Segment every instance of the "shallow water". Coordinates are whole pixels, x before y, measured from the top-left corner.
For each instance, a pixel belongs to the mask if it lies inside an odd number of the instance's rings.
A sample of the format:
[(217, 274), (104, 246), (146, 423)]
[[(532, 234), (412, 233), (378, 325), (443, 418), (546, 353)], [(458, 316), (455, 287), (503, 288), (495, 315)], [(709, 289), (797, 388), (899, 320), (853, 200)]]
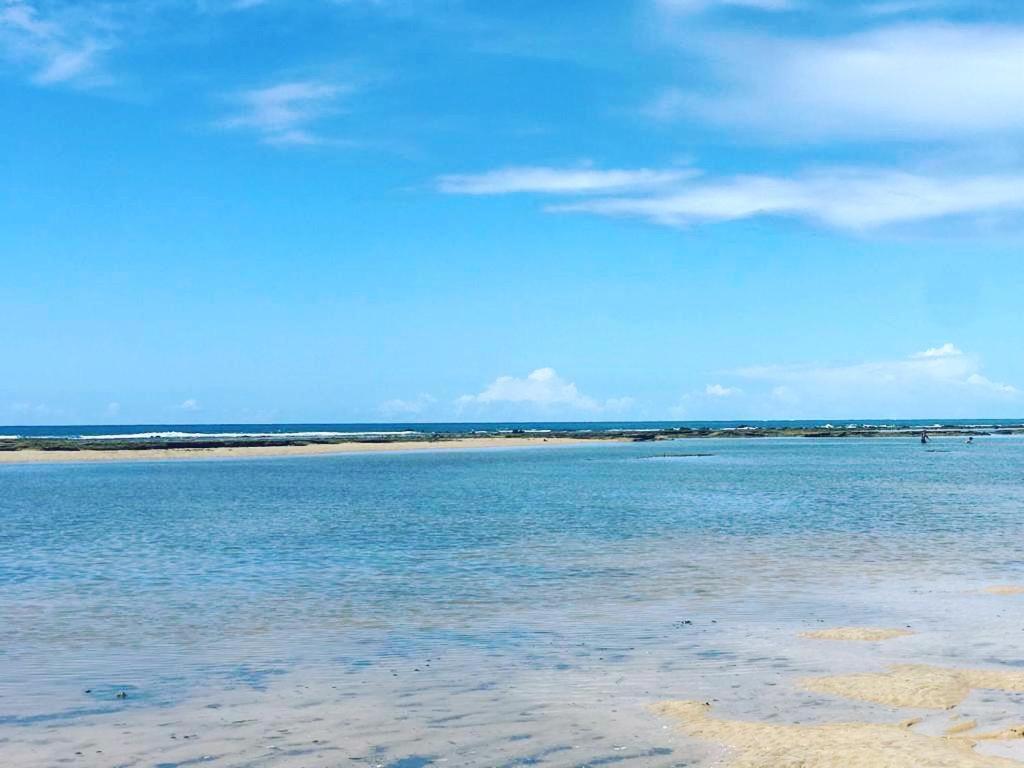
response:
[[(731, 716), (786, 722), (899, 721), (906, 712), (805, 692), (796, 681), (805, 676), (881, 669), (890, 661), (1024, 669), (1024, 597), (985, 594), (988, 584), (1023, 583), (1024, 439), (936, 440), (929, 446), (890, 438), (870, 440), (702, 440), (509, 450), (92, 465), (0, 466), (0, 765), (344, 765), (700, 765), (717, 759), (717, 748), (689, 740), (647, 709), (661, 699), (706, 699)], [(876, 645), (802, 640), (802, 631), (845, 625), (911, 627), (917, 634)], [(1024, 722), (1024, 694), (975, 692), (963, 709), (986, 723)]]

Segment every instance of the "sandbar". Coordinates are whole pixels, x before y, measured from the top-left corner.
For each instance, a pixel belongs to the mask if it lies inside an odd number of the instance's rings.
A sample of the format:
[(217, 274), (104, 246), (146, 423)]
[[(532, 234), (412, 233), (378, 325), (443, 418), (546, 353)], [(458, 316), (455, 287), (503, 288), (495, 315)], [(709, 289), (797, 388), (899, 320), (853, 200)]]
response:
[(173, 448), (52, 450), (31, 449), (0, 451), (0, 463), (155, 461), (190, 459), (228, 458), (247, 458), (381, 452), (399, 452), (458, 449), (462, 450), (561, 446), (607, 442), (611, 440), (558, 437), (466, 437), (444, 440), (315, 443), (284, 445), (258, 445)]

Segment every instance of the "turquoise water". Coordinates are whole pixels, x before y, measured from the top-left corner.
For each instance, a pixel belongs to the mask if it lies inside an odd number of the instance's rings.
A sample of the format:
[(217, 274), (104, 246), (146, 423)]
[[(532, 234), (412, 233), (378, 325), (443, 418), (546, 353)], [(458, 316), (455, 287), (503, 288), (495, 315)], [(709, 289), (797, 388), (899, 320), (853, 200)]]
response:
[[(646, 713), (645, 705), (667, 698), (715, 698), (736, 714), (881, 717), (863, 705), (829, 703), (797, 693), (787, 681), (804, 672), (864, 665), (868, 660), (796, 639), (799, 632), (825, 625), (913, 626), (920, 634), (885, 653), (916, 659), (1024, 665), (1015, 598), (978, 596), (986, 584), (1024, 582), (1024, 439), (992, 437), (969, 446), (950, 438), (922, 446), (911, 440), (687, 440), (642, 444), (272, 459), (0, 466), (0, 762), (5, 764), (158, 765), (336, 765), (359, 759), (373, 765), (684, 765), (712, 758)], [(198, 711), (195, 739), (178, 738)]]

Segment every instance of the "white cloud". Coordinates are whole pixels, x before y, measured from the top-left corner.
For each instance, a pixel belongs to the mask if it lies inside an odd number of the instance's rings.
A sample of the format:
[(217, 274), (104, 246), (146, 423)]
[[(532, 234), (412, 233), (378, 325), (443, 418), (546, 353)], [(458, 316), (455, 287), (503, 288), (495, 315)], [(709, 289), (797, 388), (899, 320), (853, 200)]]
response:
[(183, 401), (179, 406), (180, 410), (188, 412), (195, 412), (201, 410), (200, 406), (197, 400), (192, 398), (190, 398)]
[(115, 417), (119, 415), (121, 410), (121, 405), (117, 402), (110, 402), (106, 407), (104, 412), (105, 416), (110, 417)]
[(690, 176), (694, 172), (687, 170), (654, 170), (644, 169), (628, 170), (581, 168), (558, 168), (538, 166), (504, 168), (477, 174), (455, 174), (443, 175), (437, 179), (437, 188), (443, 193), (470, 195), (494, 195), (516, 193), (566, 194), (585, 194), (633, 190), (662, 186)]
[(1024, 174), (974, 175), (841, 168), (817, 170), (793, 176), (746, 175), (683, 185), (663, 194), (602, 198), (551, 206), (548, 210), (556, 212), (582, 212), (608, 216), (641, 218), (661, 225), (682, 226), (698, 223), (738, 220), (766, 216), (798, 218), (841, 229), (865, 230), (959, 216), (966, 217), (1024, 212)]
[(652, 112), (660, 117), (694, 116), (717, 123), (744, 127), (760, 137), (867, 139), (959, 139), (990, 134), (1015, 134), (1024, 128), (1024, 91), (1021, 87), (1021, 73), (1024, 69), (1024, 27), (988, 24), (923, 23), (894, 25), (848, 36), (823, 38), (707, 37), (700, 51), (720, 82), (713, 96), (668, 89), (655, 103)]
[(239, 106), (239, 112), (219, 122), (223, 128), (249, 130), (259, 135), (263, 142), (278, 145), (310, 145), (324, 143), (326, 139), (314, 132), (311, 127), (316, 121), (337, 111), (337, 100), (352, 90), (348, 86), (311, 80), (285, 82), (267, 87), (248, 90), (237, 93), (232, 99)]
[(912, 356), (917, 359), (930, 358), (958, 357), (964, 355), (961, 350), (951, 343), (947, 342), (939, 347), (929, 348)]
[(705, 388), (705, 394), (708, 396), (718, 398), (725, 398), (740, 394), (742, 393), (742, 390), (721, 385), (721, 384), (716, 383), (714, 384), (708, 384)]
[(101, 74), (99, 66), (100, 56), (115, 45), (112, 25), (105, 12), (105, 7), (92, 4), (47, 6), (49, 13), (44, 15), (40, 10), (41, 5), (27, 0), (0, 0), (0, 57), (32, 71), (31, 80), (40, 85), (71, 83), (81, 86), (105, 84), (110, 80)]
[(565, 380), (552, 368), (539, 368), (525, 377), (501, 376), (475, 395), (462, 395), (455, 403), (461, 409), (472, 406), (512, 405), (517, 406), (531, 406), (543, 409), (564, 409), (591, 412), (614, 412), (626, 410), (633, 404), (632, 398), (614, 398), (601, 401), (580, 392), (575, 383)]
[(738, 417), (737, 408), (745, 408), (744, 391), (737, 387), (730, 387), (717, 383), (708, 384), (701, 390), (687, 392), (681, 395), (676, 403), (669, 408), (669, 417), (676, 419), (729, 419)]
[(923, 417), (945, 417), (997, 415), (988, 410), (1019, 402), (1020, 391), (1012, 385), (993, 381), (982, 374), (978, 360), (949, 343), (901, 359), (842, 364), (775, 365), (749, 367), (733, 371), (735, 375), (769, 385), (770, 400), (790, 410), (788, 416), (801, 415), (809, 417), (878, 417), (882, 416)]
[(1015, 395), (1019, 393), (1018, 389), (1012, 385), (992, 381), (980, 374), (975, 373), (969, 376), (966, 380), (969, 385), (1000, 394), (1009, 395)]
[(436, 402), (435, 398), (428, 394), (422, 393), (412, 399), (403, 399), (397, 398), (386, 401), (380, 405), (380, 410), (382, 414), (389, 417), (405, 415), (419, 415), (428, 407)]

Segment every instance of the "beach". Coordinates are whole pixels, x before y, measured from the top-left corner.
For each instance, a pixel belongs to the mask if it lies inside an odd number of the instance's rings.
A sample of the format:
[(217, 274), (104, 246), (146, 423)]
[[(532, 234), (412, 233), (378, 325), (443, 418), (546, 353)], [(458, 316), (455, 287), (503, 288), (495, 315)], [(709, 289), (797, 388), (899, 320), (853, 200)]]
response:
[(935, 453), (911, 439), (708, 439), (645, 443), (577, 443), (554, 450), (408, 450), (296, 456), (287, 461), (181, 461), (6, 464), (0, 467), (5, 525), (0, 541), (0, 654), (0, 763), (20, 766), (240, 765), (407, 768), (544, 765), (573, 766), (774, 768), (781, 765), (916, 768), (1010, 768), (1024, 763), (1024, 646), (1019, 636), (1024, 576), (1017, 546), (1024, 439), (1008, 437), (973, 444), (947, 437)]
[(279, 445), (262, 445), (254, 440), (252, 445), (237, 446), (185, 447), (159, 448), (76, 449), (52, 450), (28, 449), (0, 451), (0, 463), (148, 461), (231, 458), (260, 458), (294, 456), (307, 456), (356, 453), (399, 452), (434, 450), (470, 450), (578, 445), (586, 440), (572, 437), (489, 437), (464, 437), (440, 440), (396, 440), (380, 442), (344, 442)]
[[(628, 442), (660, 443), (669, 454), (677, 440), (832, 439), (918, 439), (923, 432), (945, 444), (951, 439), (1013, 437), (1024, 434), (1024, 424), (1014, 421), (960, 421), (944, 423), (901, 422), (881, 423), (777, 422), (639, 423), (539, 423), (522, 426), (487, 424), (421, 424), (383, 425), (331, 424), (287, 425), (151, 425), (147, 427), (74, 427), (0, 428), (0, 463), (78, 462), (281, 457), (357, 453), (545, 447)], [(935, 445), (925, 450), (942, 451), (949, 450)]]
[(642, 0), (582, 2), (342, 0), (0, 0), (2, 123), (0, 405), (0, 768), (1024, 768), (1024, 0)]

